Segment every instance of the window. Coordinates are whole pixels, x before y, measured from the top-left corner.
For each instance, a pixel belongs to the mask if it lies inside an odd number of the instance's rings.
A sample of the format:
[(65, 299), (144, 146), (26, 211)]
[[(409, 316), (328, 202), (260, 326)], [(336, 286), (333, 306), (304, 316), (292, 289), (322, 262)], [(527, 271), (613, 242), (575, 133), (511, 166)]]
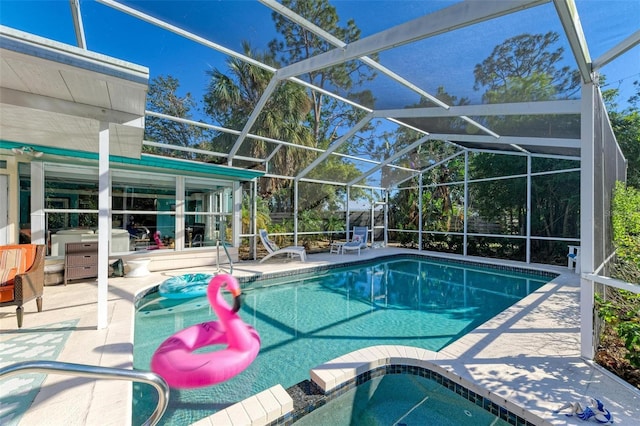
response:
[(216, 245), (218, 239), (222, 241), (228, 241), (232, 236), (226, 232), (231, 219), (231, 215), (233, 207), (233, 195), (231, 185), (226, 182), (215, 182), (190, 178), (186, 178), (185, 183), (185, 248)]
[(176, 227), (175, 211), (176, 199), (176, 180), (174, 176), (119, 170), (114, 170), (112, 176), (112, 228), (127, 230), (130, 237), (130, 250), (169, 249), (175, 249)]

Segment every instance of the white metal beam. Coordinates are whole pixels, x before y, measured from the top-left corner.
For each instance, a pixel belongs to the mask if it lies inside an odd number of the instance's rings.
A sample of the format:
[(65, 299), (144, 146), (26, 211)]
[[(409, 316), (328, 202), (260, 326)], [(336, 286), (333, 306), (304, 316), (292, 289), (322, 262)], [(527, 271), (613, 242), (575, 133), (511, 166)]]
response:
[(484, 116), (509, 115), (535, 115), (558, 114), (580, 114), (580, 108), (581, 104), (579, 100), (561, 100), (559, 101), (525, 102), (517, 103), (491, 104), (475, 105), (453, 106), (446, 110), (441, 108), (434, 107), (420, 108), (408, 108), (385, 110), (378, 110), (374, 111), (374, 117), (415, 118), (442, 117), (455, 117), (463, 115)]
[[(143, 145), (157, 148), (162, 149), (179, 151), (204, 155), (212, 157), (223, 158), (227, 158), (227, 153), (213, 151), (170, 144), (143, 140)], [(260, 163), (266, 162), (266, 160), (260, 158), (241, 156), (236, 156), (235, 159), (251, 162)]]
[(399, 151), (371, 169), (367, 171), (360, 176), (347, 183), (348, 185), (352, 185), (358, 182), (374, 173), (379, 170), (386, 165), (390, 163), (399, 157), (407, 153), (416, 148), (420, 145), (429, 140), (430, 136), (426, 135)]
[[(454, 158), (466, 152), (466, 150), (462, 150), (440, 161), (429, 166), (428, 167), (416, 172), (421, 175), (430, 170), (440, 165), (445, 163)], [(402, 183), (411, 179), (415, 177), (415, 175), (414, 175), (397, 182), (394, 184), (396, 188)]]
[[(598, 219), (595, 215), (595, 198), (594, 193), (596, 186), (594, 169), (602, 164), (595, 164), (595, 114), (596, 90), (593, 84), (582, 84), (582, 95), (583, 111), (581, 132), (585, 145), (581, 152), (580, 201), (580, 242), (581, 250), (578, 262), (583, 273), (592, 273), (595, 268), (595, 240), (596, 236), (595, 225)], [(593, 359), (594, 355), (593, 317), (594, 301), (594, 285), (592, 281), (581, 277), (580, 294), (580, 312), (581, 356), (587, 359)]]
[(190, 40), (230, 56), (244, 61), (260, 68), (275, 72), (275, 68), (266, 65), (250, 57), (243, 55), (184, 30), (176, 26), (170, 24), (139, 11), (112, 0), (96, 0), (97, 2), (132, 16), (148, 23), (164, 29)]
[(640, 30), (638, 30), (608, 51), (593, 61), (593, 66), (594, 71), (599, 69), (610, 62), (637, 45), (640, 44)]
[[(259, 0), (261, 3), (289, 19), (318, 36), (324, 39), (338, 48), (345, 48), (347, 45), (344, 41), (339, 39), (328, 32), (302, 17), (274, 0)], [(369, 66), (388, 76), (428, 99), (435, 104), (443, 108), (450, 108), (447, 104), (385, 67), (379, 63), (368, 57), (364, 56), (359, 59)]]
[(99, 151), (98, 202), (98, 264), (97, 307), (97, 330), (108, 328), (108, 277), (109, 255), (109, 243), (111, 232), (111, 175), (109, 162), (110, 142), (110, 136), (109, 123), (102, 121), (99, 125), (98, 137)]
[(247, 136), (251, 128), (259, 116), (271, 95), (275, 90), (279, 82), (275, 77), (272, 77), (269, 83), (262, 94), (261, 97), (255, 106), (244, 127), (241, 133), (238, 137), (234, 145), (229, 152), (229, 165), (232, 165), (232, 160)]
[(76, 42), (78, 46), (83, 49), (87, 49), (85, 35), (81, 13), (79, 0), (69, 0), (76, 38)]
[(581, 139), (550, 138), (517, 137), (511, 136), (502, 136), (498, 139), (488, 136), (483, 135), (451, 134), (435, 134), (431, 133), (431, 140), (446, 140), (454, 142), (458, 141), (460, 142), (477, 143), (501, 145), (524, 145), (544, 147), (553, 147), (572, 148), (579, 149), (581, 146)]
[[(192, 41), (234, 58), (238, 59), (255, 66), (268, 71), (275, 72), (276, 68), (262, 63), (252, 58), (234, 51), (218, 44), (196, 35), (178, 27), (170, 24), (112, 0), (95, 0), (98, 2), (127, 14)], [(291, 78), (288, 80), (325, 94), (360, 109), (370, 112), (371, 110), (354, 102), (299, 79), (295, 78)]]
[(548, 0), (489, 0), (480, 2), (468, 0), (413, 20), (354, 42), (342, 48), (337, 48), (280, 69), (276, 74), (279, 79), (284, 79), (321, 69), (388, 49), (468, 26), (505, 15), (513, 12), (548, 2)]
[(369, 122), (371, 118), (371, 114), (367, 114), (366, 116), (362, 118), (359, 122), (340, 138), (332, 143), (328, 149), (303, 170), (302, 170), (295, 179), (298, 180), (303, 177), (307, 174), (314, 168), (328, 157), (332, 153), (336, 150), (345, 142), (364, 126)]
[(592, 69), (591, 60), (586, 41), (581, 25), (576, 6), (573, 0), (553, 0), (557, 12), (572, 50), (583, 82), (588, 83), (592, 81)]

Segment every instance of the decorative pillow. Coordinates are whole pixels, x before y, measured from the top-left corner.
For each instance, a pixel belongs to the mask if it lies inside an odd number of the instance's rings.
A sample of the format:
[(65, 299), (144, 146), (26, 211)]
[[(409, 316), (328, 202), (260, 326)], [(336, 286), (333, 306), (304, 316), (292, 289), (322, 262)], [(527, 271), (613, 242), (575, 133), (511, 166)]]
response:
[(352, 239), (352, 243), (353, 242), (361, 243), (363, 241), (361, 235), (357, 234), (355, 234)]

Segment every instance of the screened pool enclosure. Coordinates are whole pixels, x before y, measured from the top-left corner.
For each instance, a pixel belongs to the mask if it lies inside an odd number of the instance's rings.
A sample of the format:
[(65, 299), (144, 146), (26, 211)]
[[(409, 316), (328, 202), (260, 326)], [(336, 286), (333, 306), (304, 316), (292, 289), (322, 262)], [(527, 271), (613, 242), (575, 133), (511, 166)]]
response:
[[(232, 170), (241, 181), (232, 209), (223, 213), (236, 222), (228, 242), (246, 248), (245, 258), (258, 258), (257, 229), (265, 227), (283, 243), (305, 245), (311, 252), (327, 250), (332, 239), (344, 239), (354, 226), (368, 226), (372, 247), (395, 246), (538, 263), (566, 264), (567, 245), (582, 246), (581, 266), (584, 273), (598, 271), (612, 253), (608, 207), (615, 180), (625, 180), (626, 163), (613, 135), (599, 87), (616, 61), (638, 62), (640, 5), (632, 0), (603, 2), (581, 0), (447, 1), (152, 1), (73, 1), (40, 3), (41, 13), (55, 19), (55, 26), (38, 19), (23, 20), (32, 1), (3, 12), (1, 33), (2, 71), (1, 128), (2, 152), (27, 145), (45, 156), (35, 160), (61, 163), (66, 149), (86, 153), (98, 168), (97, 176), (108, 176), (112, 158), (153, 161), (168, 156), (189, 167), (202, 163)], [(101, 192), (111, 184), (100, 179), (98, 227), (107, 234), (112, 218), (108, 197)]]

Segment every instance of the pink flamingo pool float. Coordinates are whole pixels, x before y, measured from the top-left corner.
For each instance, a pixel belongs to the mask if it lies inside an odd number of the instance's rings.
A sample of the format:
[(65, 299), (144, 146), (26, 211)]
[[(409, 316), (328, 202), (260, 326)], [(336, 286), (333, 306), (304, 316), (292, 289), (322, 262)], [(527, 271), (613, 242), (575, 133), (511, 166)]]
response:
[[(257, 356), (260, 348), (260, 338), (256, 330), (242, 321), (237, 312), (240, 308), (240, 285), (233, 276), (226, 274), (218, 274), (210, 280), (207, 290), (207, 297), (219, 320), (206, 322), (186, 328), (174, 334), (163, 342), (156, 350), (151, 361), (151, 370), (162, 376), (172, 388), (192, 388), (208, 386), (223, 382), (235, 376), (247, 368)], [(226, 349), (203, 353), (193, 353), (198, 349), (206, 346), (227, 344)], [(221, 294), (220, 289), (224, 285), (234, 297), (234, 307), (230, 307)]]

